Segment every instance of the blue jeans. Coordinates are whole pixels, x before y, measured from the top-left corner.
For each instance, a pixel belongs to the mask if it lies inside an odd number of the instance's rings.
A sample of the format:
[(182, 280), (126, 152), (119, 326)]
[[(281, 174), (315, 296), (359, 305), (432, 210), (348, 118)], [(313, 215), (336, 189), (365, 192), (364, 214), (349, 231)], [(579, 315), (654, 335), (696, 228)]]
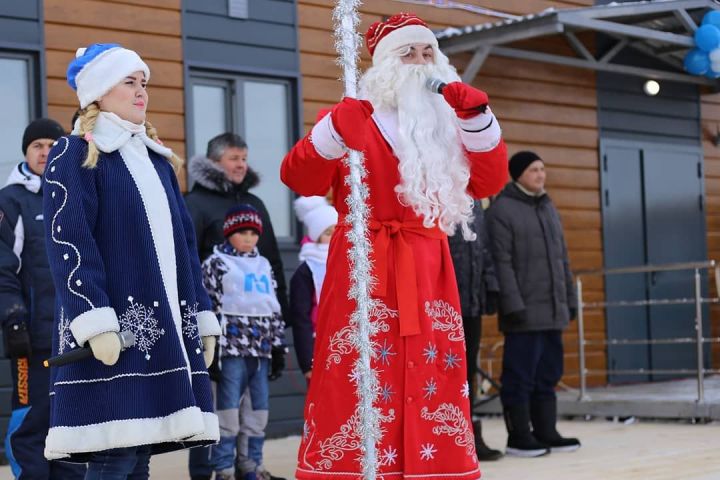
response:
[(147, 480), (149, 477), (149, 466), (151, 451), (148, 445), (143, 446), (113, 449), (94, 453), (89, 462), (86, 475), (84, 480)]
[(270, 360), (265, 358), (249, 357), (222, 357), (221, 377), (217, 387), (216, 409), (220, 424), (220, 442), (212, 448), (211, 461), (216, 472), (228, 472), (234, 470), (237, 439), (240, 429), (239, 409), (241, 397), (247, 388), (249, 392), (253, 414), (249, 419), (245, 415), (242, 422), (252, 421), (252, 433), (248, 439), (248, 449), (241, 448), (238, 452), (238, 465), (243, 474), (252, 471), (258, 466), (252, 457), (257, 455), (257, 450), (261, 452), (269, 404), (269, 382), (268, 377)]

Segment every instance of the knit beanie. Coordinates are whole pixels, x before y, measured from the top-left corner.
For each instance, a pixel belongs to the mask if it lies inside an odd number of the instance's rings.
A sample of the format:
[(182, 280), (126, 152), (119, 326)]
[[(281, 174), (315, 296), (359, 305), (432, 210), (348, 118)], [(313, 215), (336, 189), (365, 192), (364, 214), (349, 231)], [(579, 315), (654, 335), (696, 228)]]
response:
[(517, 181), (518, 179), (529, 166), (531, 164), (537, 160), (542, 160), (537, 154), (531, 151), (521, 151), (512, 156), (509, 162), (509, 172), (513, 181)]
[(226, 214), (223, 227), (223, 231), (225, 238), (229, 238), (233, 234), (239, 231), (247, 229), (251, 229), (261, 235), (263, 229), (261, 216), (257, 209), (248, 204), (239, 204), (229, 209)]
[(68, 84), (76, 91), (82, 109), (96, 101), (124, 79), (135, 72), (140, 71), (144, 72), (146, 82), (150, 77), (150, 71), (147, 65), (136, 52), (122, 47), (118, 44), (102, 44), (98, 43), (77, 50), (75, 57), (68, 66), (67, 75)]
[(309, 197), (300, 197), (294, 201), (294, 205), (296, 213), (301, 222), (305, 224), (309, 236), (313, 242), (317, 242), (322, 233), (330, 227), (338, 223), (338, 214), (334, 207), (330, 206), (324, 196), (311, 196)]
[(56, 140), (65, 134), (64, 130), (59, 123), (51, 119), (45, 118), (40, 118), (30, 123), (25, 129), (22, 140), (22, 149), (23, 155), (25, 155), (30, 144), (34, 141), (40, 139), (47, 139)]

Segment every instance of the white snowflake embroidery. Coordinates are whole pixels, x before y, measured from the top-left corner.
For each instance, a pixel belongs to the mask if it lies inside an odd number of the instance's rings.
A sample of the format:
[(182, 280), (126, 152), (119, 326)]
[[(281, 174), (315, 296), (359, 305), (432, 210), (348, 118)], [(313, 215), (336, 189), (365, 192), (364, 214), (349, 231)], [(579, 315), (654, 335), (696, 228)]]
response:
[(426, 364), (429, 363), (434, 363), (437, 357), (438, 351), (437, 352), (437, 347), (431, 343), (428, 343), (428, 346), (424, 349), (423, 353), (423, 357), (424, 355), (426, 359)]
[(144, 353), (147, 361), (151, 358), (150, 352), (159, 339), (165, 332), (164, 328), (159, 328), (159, 321), (154, 316), (154, 310), (141, 304), (134, 302), (134, 298), (131, 295), (128, 299), (130, 305), (124, 314), (119, 317), (119, 321), (121, 329), (133, 332), (135, 336), (135, 348)]
[(420, 456), (422, 460), (429, 460), (434, 459), (434, 455), (437, 451), (433, 443), (428, 443), (421, 446)]
[(432, 432), (436, 435), (447, 435), (454, 438), (455, 444), (466, 449), (466, 453), (470, 455), (474, 453), (474, 438), (473, 433), (468, 426), (468, 422), (460, 407), (449, 403), (442, 403), (435, 412), (430, 412), (428, 407), (423, 407), (421, 411), (421, 418), (439, 424), (432, 428)]
[(436, 300), (432, 302), (425, 302), (425, 310), (427, 315), (433, 319), (432, 326), (433, 330), (437, 330), (448, 333), (448, 339), (451, 341), (460, 342), (464, 345), (464, 336), (462, 324), (462, 317), (458, 311), (450, 304), (442, 300)]
[[(357, 330), (355, 324), (351, 319), (350, 324), (337, 331), (331, 336), (328, 348), (329, 353), (326, 362), (325, 368), (328, 370), (334, 365), (340, 364), (342, 357), (355, 351)], [(397, 310), (390, 310), (384, 303), (375, 300), (370, 312), (371, 336), (379, 332), (388, 332), (390, 328), (388, 323), (385, 320), (389, 318), (397, 318), (398, 314)]]
[[(343, 458), (346, 452), (356, 451), (361, 453), (360, 419), (358, 410), (356, 410), (346, 423), (341, 426), (339, 431), (328, 438), (319, 443), (319, 455), (322, 459), (317, 463), (317, 468), (321, 470), (330, 470), (334, 462)], [(387, 415), (380, 414), (380, 424), (395, 421), (394, 409), (390, 409)], [(359, 464), (362, 459), (362, 455), (357, 455), (356, 460)], [(381, 428), (381, 437), (385, 430)]]
[(379, 466), (386, 466), (395, 465), (398, 455), (397, 449), (396, 449), (391, 446), (386, 447), (388, 448), (383, 449), (380, 455), (379, 462)]
[[(197, 302), (193, 305), (187, 306), (182, 314), (183, 318), (182, 323), (182, 331), (191, 341), (195, 340), (198, 345), (195, 353), (201, 353), (202, 349), (202, 342), (199, 334), (199, 330), (197, 321), (198, 309), (199, 304)], [(155, 306), (159, 306), (159, 303), (155, 301)]]
[(423, 388), (424, 392), (425, 390), (424, 398), (429, 400), (430, 399), (431, 399), (433, 395), (437, 394), (437, 387), (438, 389), (436, 382), (434, 378), (429, 379), (431, 380), (426, 381), (425, 385)]
[(461, 390), (461, 394), (463, 398), (469, 398), (469, 384), (467, 381), (462, 385)]
[(451, 349), (444, 354), (444, 358), (445, 370), (459, 367), (460, 363), (460, 358), (458, 354), (453, 353)]
[(60, 316), (58, 324), (58, 355), (64, 354), (66, 346), (72, 349), (76, 347), (75, 341), (70, 329), (70, 319), (65, 316), (63, 307), (60, 310)]

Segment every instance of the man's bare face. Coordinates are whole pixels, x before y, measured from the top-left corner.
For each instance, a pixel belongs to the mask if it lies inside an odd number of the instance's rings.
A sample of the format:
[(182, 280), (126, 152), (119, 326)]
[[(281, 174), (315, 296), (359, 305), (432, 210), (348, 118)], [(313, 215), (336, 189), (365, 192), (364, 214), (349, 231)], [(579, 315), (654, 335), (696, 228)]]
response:
[(542, 160), (537, 160), (530, 164), (517, 181), (521, 185), (526, 189), (534, 193), (539, 193), (543, 191), (546, 179), (545, 167)]
[(417, 65), (434, 64), (434, 51), (431, 45), (427, 44), (414, 44), (409, 46), (409, 51), (404, 55), (400, 57), (403, 64), (412, 64)]

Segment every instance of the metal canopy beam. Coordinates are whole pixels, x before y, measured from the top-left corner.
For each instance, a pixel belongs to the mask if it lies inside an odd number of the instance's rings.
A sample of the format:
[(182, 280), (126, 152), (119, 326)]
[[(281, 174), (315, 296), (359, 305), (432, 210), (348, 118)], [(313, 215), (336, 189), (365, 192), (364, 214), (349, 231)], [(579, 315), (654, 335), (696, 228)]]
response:
[(612, 6), (601, 6), (577, 9), (575, 13), (588, 17), (597, 19), (647, 15), (666, 12), (678, 9), (690, 10), (694, 9), (709, 8), (717, 9), (720, 7), (711, 0), (680, 0), (676, 1), (659, 1), (631, 2), (627, 4), (616, 4)]
[(467, 83), (471, 83), (476, 76), (490, 52), (490, 47), (481, 47), (476, 50), (474, 54), (463, 73), (462, 78), (463, 82)]
[(505, 47), (496, 47), (492, 47), (491, 54), (510, 58), (556, 64), (561, 65), (630, 75), (656, 79), (715, 86), (718, 85), (716, 81), (703, 77), (694, 76), (686, 74), (660, 70), (594, 61), (538, 52)]
[(439, 40), (442, 44), (442, 50), (448, 55), (465, 51), (473, 51), (480, 47), (510, 43), (552, 34), (562, 33), (564, 29), (562, 24), (557, 22), (556, 15), (545, 17), (519, 23), (506, 25), (492, 29), (483, 30)]
[(674, 45), (679, 45), (690, 48), (694, 47), (695, 43), (693, 38), (689, 36), (659, 31), (644, 27), (640, 27), (612, 22), (604, 20), (598, 20), (587, 18), (577, 15), (569, 14), (565, 15), (561, 14), (563, 24), (577, 29), (592, 30), (606, 33), (657, 41)]
[(678, 9), (673, 12), (675, 16), (678, 20), (691, 35), (698, 29), (698, 26), (694, 20), (687, 12), (685, 9)]

